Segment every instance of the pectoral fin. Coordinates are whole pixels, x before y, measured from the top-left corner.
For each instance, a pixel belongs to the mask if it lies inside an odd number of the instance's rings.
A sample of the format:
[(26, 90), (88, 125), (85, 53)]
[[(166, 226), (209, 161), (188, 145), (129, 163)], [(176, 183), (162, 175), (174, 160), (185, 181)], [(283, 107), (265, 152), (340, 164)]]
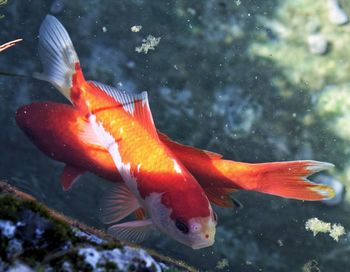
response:
[(146, 239), (154, 227), (153, 223), (151, 219), (148, 219), (144, 220), (140, 220), (123, 223), (112, 226), (109, 228), (109, 232), (117, 238), (123, 240), (131, 241), (132, 242), (137, 243), (142, 241)]
[(85, 171), (82, 169), (69, 165), (65, 165), (64, 169), (60, 177), (61, 183), (62, 186), (64, 191), (66, 191), (70, 189), (75, 182)]
[(108, 193), (104, 200), (103, 207), (103, 219), (104, 223), (109, 224), (114, 224), (140, 208), (140, 206), (137, 199), (130, 191), (125, 185), (124, 183), (117, 183), (112, 191)]

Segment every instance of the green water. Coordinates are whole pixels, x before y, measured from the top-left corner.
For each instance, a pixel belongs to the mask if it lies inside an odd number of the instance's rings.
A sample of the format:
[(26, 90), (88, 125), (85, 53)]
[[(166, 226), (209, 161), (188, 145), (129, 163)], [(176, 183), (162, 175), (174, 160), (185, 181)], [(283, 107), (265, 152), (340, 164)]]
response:
[[(308, 159), (332, 162), (336, 166), (329, 174), (348, 187), (350, 177), (350, 24), (338, 25), (331, 20), (329, 14), (329, 2), (306, 0), (267, 1), (229, 0), (186, 1), (140, 0), (118, 1), (107, 0), (49, 1), (40, 0), (30, 1), (12, 0), (0, 8), (0, 13), (6, 16), (0, 20), (0, 44), (21, 37), (24, 42), (0, 54), (1, 71), (29, 75), (41, 69), (37, 53), (38, 29), (46, 14), (54, 14), (66, 27), (78, 52), (86, 78), (93, 79), (116, 86), (121, 85), (130, 92), (148, 91), (151, 108), (157, 128), (179, 141), (223, 154), (225, 158), (247, 162), (259, 162)], [(334, 272), (345, 271), (349, 265), (349, 198), (346, 194), (343, 202), (334, 206), (290, 200), (249, 192), (240, 192), (234, 195), (245, 206), (240, 211), (217, 209), (219, 220), (215, 246), (195, 251), (177, 243), (162, 235), (153, 235), (144, 245), (181, 259), (203, 271), (301, 271), (307, 262), (315, 260), (320, 271)], [(36, 196), (40, 200), (65, 214), (97, 227), (105, 228), (99, 217), (99, 204), (104, 193), (112, 185), (90, 174), (84, 175), (70, 192), (63, 192), (59, 183), (59, 177), (64, 165), (49, 159), (36, 148), (15, 125), (14, 114), (19, 106), (36, 101), (66, 102), (64, 98), (48, 84), (28, 78), (0, 77), (0, 177)], [(343, 224), (347, 233), (337, 242), (325, 234), (314, 235), (305, 229), (306, 219), (317, 217), (327, 222)], [(159, 45), (146, 54), (134, 51), (148, 35), (161, 38)], [(350, 4), (345, 0), (340, 2), (342, 9), (350, 15)], [(142, 25), (141, 32), (133, 32), (129, 29), (135, 25)], [(315, 53), (311, 43), (315, 40), (321, 51)]]

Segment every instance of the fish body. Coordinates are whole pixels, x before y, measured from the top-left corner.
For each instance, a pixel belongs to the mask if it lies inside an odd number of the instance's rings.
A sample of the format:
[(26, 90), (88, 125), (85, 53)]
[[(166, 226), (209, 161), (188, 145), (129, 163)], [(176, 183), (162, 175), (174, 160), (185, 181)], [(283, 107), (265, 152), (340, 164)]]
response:
[[(332, 188), (310, 182), (305, 178), (319, 171), (332, 167), (332, 165), (328, 163), (307, 160), (303, 161), (276, 162), (251, 164), (222, 159), (221, 155), (175, 142), (163, 133), (158, 132), (159, 138), (193, 175), (205, 191), (210, 201), (222, 207), (230, 208), (234, 205), (229, 194), (236, 190), (251, 190), (288, 198), (313, 201), (331, 198), (334, 194)], [(65, 191), (72, 186), (72, 182), (84, 172), (91, 172), (107, 180), (114, 182), (123, 182), (119, 172), (115, 170), (115, 165), (109, 153), (105, 150), (89, 146), (79, 138), (79, 132), (84, 119), (80, 112), (71, 106), (63, 104), (50, 102), (41, 102), (23, 106), (17, 110), (16, 121), (18, 125), (41, 151), (54, 159), (67, 164), (60, 180)], [(75, 175), (69, 175), (70, 169), (74, 169)]]
[[(39, 52), (44, 68), (44, 72), (35, 76), (51, 83), (65, 96), (70, 100), (74, 107), (81, 115), (78, 136), (80, 140), (91, 148), (107, 151), (115, 166), (114, 171), (118, 171), (124, 183), (119, 184), (115, 194), (109, 202), (106, 217), (108, 222), (113, 223), (117, 222), (141, 207), (149, 219), (113, 225), (109, 230), (121, 238), (128, 238), (135, 240), (143, 239), (149, 229), (156, 227), (176, 240), (190, 246), (195, 249), (209, 246), (214, 243), (216, 222), (214, 214), (205, 192), (195, 179), (159, 138), (155, 128), (146, 92), (136, 95), (132, 95), (109, 86), (99, 83), (85, 80), (80, 65), (77, 55), (67, 32), (57, 19), (48, 15), (42, 24), (39, 33)], [(71, 168), (69, 172), (74, 172)]]

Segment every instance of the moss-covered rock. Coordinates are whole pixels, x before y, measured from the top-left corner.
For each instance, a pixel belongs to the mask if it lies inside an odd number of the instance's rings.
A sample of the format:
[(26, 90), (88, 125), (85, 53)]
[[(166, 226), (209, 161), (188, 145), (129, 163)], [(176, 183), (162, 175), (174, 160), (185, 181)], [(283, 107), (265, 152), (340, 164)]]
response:
[(177, 261), (166, 258), (156, 254), (152, 254), (141, 248), (125, 245), (98, 231), (73, 221), (49, 209), (32, 198), (16, 190), (5, 183), (0, 182), (0, 267), (1, 271), (20, 266), (21, 269), (41, 271), (141, 271), (157, 272), (162, 271), (195, 271), (195, 270)]

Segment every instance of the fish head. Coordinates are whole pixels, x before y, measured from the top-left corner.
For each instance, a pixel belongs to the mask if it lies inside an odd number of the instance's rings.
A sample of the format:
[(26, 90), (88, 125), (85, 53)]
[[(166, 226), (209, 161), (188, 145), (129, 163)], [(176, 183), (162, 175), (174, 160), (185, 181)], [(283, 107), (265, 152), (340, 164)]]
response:
[(152, 203), (149, 207), (150, 215), (155, 226), (175, 240), (194, 249), (198, 249), (208, 247), (214, 244), (215, 238), (217, 219), (216, 215), (211, 206), (205, 194), (201, 192), (194, 194), (194, 192), (180, 191), (176, 191), (174, 192), (168, 192), (160, 194), (150, 194), (149, 199)]

